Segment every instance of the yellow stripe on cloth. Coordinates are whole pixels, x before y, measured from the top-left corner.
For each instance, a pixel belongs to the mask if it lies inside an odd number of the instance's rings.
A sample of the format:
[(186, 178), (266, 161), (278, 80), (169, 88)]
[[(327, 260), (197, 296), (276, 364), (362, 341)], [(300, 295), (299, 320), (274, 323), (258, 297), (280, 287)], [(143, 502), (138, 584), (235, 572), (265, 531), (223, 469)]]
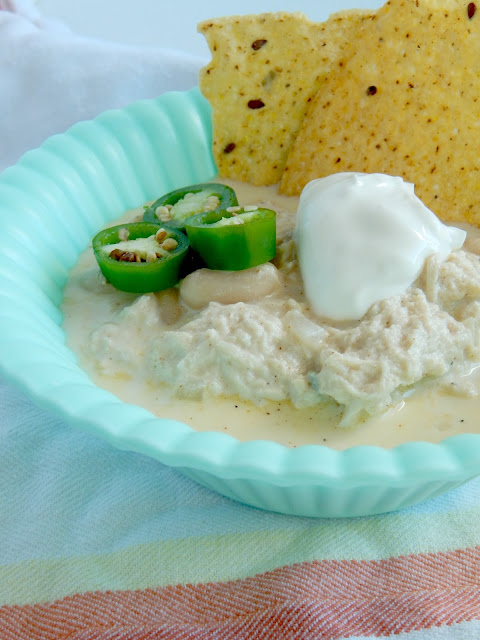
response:
[(443, 552), (480, 545), (480, 514), (477, 507), (463, 512), (463, 520), (469, 523), (459, 540), (455, 513), (414, 514), (407, 512), (347, 521), (337, 520), (312, 521), (311, 528), (248, 532), (158, 541), (140, 544), (107, 554), (37, 559), (0, 566), (0, 604), (30, 604), (55, 600), (72, 594), (100, 590), (135, 590), (179, 584), (226, 581), (248, 577), (284, 566), (311, 560), (380, 560), (407, 554)]

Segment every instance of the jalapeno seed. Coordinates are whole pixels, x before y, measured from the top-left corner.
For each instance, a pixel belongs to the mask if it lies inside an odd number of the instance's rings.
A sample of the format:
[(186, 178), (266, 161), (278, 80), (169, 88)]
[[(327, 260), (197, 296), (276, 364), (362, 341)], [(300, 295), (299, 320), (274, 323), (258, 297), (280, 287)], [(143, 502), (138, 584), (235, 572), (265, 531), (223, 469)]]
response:
[(171, 251), (175, 249), (178, 245), (178, 242), (173, 238), (166, 238), (162, 244), (161, 247), (166, 251)]

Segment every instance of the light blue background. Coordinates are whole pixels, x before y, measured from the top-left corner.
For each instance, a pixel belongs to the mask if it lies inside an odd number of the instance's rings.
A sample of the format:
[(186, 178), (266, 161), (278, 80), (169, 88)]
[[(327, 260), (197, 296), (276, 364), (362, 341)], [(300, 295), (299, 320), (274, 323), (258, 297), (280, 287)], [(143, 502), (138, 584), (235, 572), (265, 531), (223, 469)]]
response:
[(301, 11), (313, 20), (324, 20), (331, 13), (344, 8), (377, 8), (383, 4), (383, 0), (318, 0), (237, 0), (230, 2), (219, 0), (171, 0), (167, 3), (159, 0), (137, 0), (133, 3), (129, 0), (43, 0), (37, 0), (37, 7), (47, 17), (56, 18), (67, 24), (76, 34), (102, 38), (134, 45), (158, 46), (182, 50), (205, 58), (209, 57), (208, 48), (203, 37), (196, 33), (196, 24), (205, 19), (226, 15), (256, 13), (284, 10), (289, 11)]

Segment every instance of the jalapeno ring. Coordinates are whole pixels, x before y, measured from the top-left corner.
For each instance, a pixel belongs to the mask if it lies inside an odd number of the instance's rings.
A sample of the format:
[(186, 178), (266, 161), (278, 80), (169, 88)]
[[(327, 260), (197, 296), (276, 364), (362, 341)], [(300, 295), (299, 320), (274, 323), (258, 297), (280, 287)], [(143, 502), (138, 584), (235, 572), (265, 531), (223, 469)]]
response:
[[(157, 236), (161, 241), (155, 240), (155, 236), (162, 230), (162, 226), (152, 223), (141, 222), (113, 226), (98, 232), (91, 242), (97, 262), (106, 280), (119, 290), (136, 293), (145, 293), (163, 290), (174, 286), (180, 280), (179, 271), (190, 247), (187, 237), (180, 231), (164, 227), (164, 232)], [(145, 242), (134, 242), (144, 238)]]
[(269, 261), (276, 255), (276, 213), (271, 209), (246, 207), (233, 212), (222, 210), (200, 213), (193, 216), (185, 221), (185, 228), (191, 247), (201, 256), (209, 269), (228, 270), (234, 271), (250, 268)]
[(225, 185), (216, 183), (201, 183), (180, 188), (163, 195), (146, 209), (143, 218), (147, 222), (152, 222), (183, 230), (186, 219), (197, 213), (227, 208), (238, 205), (237, 197), (233, 189)]

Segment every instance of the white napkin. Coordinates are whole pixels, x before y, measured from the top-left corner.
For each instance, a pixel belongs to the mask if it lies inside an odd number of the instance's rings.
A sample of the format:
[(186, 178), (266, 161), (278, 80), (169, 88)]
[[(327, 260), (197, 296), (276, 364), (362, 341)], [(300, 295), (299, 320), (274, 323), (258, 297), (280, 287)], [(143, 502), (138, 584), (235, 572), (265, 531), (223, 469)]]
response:
[(0, 0), (0, 171), (17, 161), (24, 152), (39, 145), (50, 135), (62, 132), (77, 121), (93, 118), (106, 109), (123, 107), (134, 100), (154, 97), (166, 91), (190, 89), (197, 84), (198, 71), (205, 61), (187, 54), (166, 49), (128, 46), (74, 35), (63, 23), (45, 19), (29, 0)]

